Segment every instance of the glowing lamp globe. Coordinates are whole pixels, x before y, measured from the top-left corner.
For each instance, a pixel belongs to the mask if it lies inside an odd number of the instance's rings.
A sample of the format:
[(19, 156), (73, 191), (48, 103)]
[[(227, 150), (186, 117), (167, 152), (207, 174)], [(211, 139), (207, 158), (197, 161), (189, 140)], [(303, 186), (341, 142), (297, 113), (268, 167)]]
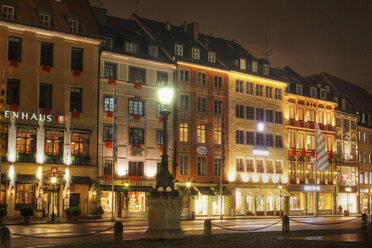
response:
[(53, 184), (56, 183), (56, 177), (53, 177), (52, 176), (51, 181)]
[(171, 87), (167, 84), (165, 84), (159, 89), (158, 94), (159, 99), (161, 103), (161, 104), (165, 105), (169, 105), (173, 97), (174, 91), (172, 87)]
[(190, 188), (191, 184), (191, 182), (187, 182), (186, 184), (187, 188)]
[(257, 129), (260, 133), (261, 132), (265, 130), (265, 126), (261, 121), (259, 124), (258, 122)]

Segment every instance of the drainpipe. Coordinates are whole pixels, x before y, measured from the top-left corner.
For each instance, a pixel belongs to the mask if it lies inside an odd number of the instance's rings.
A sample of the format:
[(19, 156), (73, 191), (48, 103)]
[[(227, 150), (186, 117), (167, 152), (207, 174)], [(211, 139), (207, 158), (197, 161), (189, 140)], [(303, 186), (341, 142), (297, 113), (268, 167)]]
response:
[(101, 42), (101, 43), (99, 46), (98, 66), (98, 75), (97, 80), (98, 84), (97, 93), (97, 131), (97, 141), (96, 150), (97, 176), (97, 182), (98, 184), (99, 172), (99, 154), (98, 156), (99, 148), (99, 127), (100, 115), (99, 117), (100, 109), (100, 76), (101, 54), (103, 50), (103, 42)]
[(177, 79), (177, 70), (178, 69), (174, 70), (174, 81), (173, 79), (175, 91), (175, 98), (173, 101), (173, 144), (173, 171), (174, 183), (176, 180), (176, 175), (177, 165), (176, 161), (177, 155), (177, 144), (176, 140), (177, 126), (177, 106), (178, 98)]

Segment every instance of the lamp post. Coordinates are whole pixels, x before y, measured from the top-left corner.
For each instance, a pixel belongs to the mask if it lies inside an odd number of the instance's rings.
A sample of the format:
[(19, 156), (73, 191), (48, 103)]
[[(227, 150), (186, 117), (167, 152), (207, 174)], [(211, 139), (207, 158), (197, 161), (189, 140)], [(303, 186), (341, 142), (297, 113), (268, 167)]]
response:
[(55, 216), (54, 209), (55, 205), (54, 196), (54, 186), (56, 182), (56, 178), (54, 175), (51, 179), (52, 184), (53, 188), (52, 199), (53, 197), (52, 202), (52, 208), (51, 221), (55, 222), (53, 221), (55, 221)]
[(283, 216), (282, 211), (282, 185), (280, 185), (278, 186), (280, 193), (280, 217)]
[(188, 201), (188, 219), (191, 219), (190, 202), (190, 191), (191, 183), (189, 180), (186, 184), (187, 189)]

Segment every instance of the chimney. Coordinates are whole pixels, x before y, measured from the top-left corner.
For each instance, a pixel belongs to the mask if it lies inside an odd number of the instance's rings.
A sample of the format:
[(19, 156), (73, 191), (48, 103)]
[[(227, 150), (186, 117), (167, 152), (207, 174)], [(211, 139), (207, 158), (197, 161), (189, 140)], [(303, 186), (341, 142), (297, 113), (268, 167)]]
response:
[(168, 21), (164, 24), (166, 25), (166, 29), (167, 31), (171, 31), (171, 25), (169, 21)]
[(96, 7), (91, 7), (93, 13), (95, 18), (98, 25), (102, 27), (106, 25), (106, 19), (107, 13), (107, 9)]
[(185, 34), (187, 34), (187, 25), (186, 20), (181, 26), (182, 29)]
[(199, 31), (199, 24), (195, 22), (188, 24), (187, 27), (187, 35), (189, 35), (193, 40), (197, 40), (198, 39)]

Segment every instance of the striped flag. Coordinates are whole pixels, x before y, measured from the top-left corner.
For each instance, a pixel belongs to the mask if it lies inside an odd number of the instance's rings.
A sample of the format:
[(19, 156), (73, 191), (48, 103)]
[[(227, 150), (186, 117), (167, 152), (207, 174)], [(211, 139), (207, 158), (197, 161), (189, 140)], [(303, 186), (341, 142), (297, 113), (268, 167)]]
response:
[(317, 125), (316, 129), (317, 141), (317, 169), (323, 171), (324, 171), (328, 170), (329, 166), (329, 160), (326, 149), (325, 148), (325, 144), (323, 135), (318, 125)]

